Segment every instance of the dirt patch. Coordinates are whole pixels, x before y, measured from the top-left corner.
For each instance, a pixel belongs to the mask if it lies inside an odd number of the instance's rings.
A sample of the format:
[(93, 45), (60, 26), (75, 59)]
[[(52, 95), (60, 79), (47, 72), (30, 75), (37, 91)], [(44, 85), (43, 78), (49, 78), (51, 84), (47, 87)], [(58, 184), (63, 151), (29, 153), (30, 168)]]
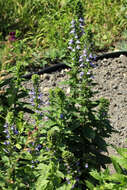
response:
[(118, 58), (112, 59), (106, 59), (97, 62), (97, 67), (93, 71), (95, 76), (95, 80), (98, 84), (96, 88), (100, 92), (96, 95), (99, 97), (103, 97), (108, 98), (110, 102), (109, 111), (110, 121), (113, 128), (117, 130), (120, 133), (112, 134), (112, 135), (111, 139), (107, 140), (113, 144), (114, 144), (121, 147), (127, 147), (126, 141), (127, 135), (127, 57), (126, 57), (122, 55)]

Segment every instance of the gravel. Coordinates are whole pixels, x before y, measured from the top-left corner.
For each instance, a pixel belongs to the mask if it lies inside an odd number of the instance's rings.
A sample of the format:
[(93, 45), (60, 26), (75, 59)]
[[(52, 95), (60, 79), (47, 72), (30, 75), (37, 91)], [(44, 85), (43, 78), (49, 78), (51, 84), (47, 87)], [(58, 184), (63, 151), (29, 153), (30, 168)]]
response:
[[(119, 132), (117, 133), (113, 133), (111, 137), (108, 139), (106, 139), (106, 141), (120, 147), (127, 147), (126, 139), (127, 137), (127, 57), (123, 55), (119, 56), (121, 57), (116, 58), (112, 58), (100, 60), (96, 62), (97, 67), (93, 69), (94, 81), (98, 83), (96, 87), (95, 88), (100, 92), (96, 95), (95, 99), (96, 98), (104, 97), (110, 100), (109, 112), (111, 125)], [(64, 85), (59, 84), (59, 82), (68, 80), (67, 79), (68, 77), (67, 73), (68, 71), (69, 70), (65, 69), (60, 71), (60, 70), (50, 74), (46, 74), (40, 75), (40, 88), (43, 95), (43, 101), (46, 105), (48, 102), (48, 94), (49, 89), (54, 88), (58, 86), (62, 88), (66, 91), (67, 94), (69, 94), (69, 87)], [(25, 85), (26, 87), (31, 88), (32, 88), (32, 83), (30, 79)], [(112, 154), (112, 149), (111, 152)]]
[(97, 88), (99, 91), (98, 97), (103, 97), (108, 98), (110, 102), (109, 111), (110, 120), (112, 127), (120, 133), (113, 134), (115, 133), (113, 133), (110, 139), (108, 139), (109, 142), (116, 145), (120, 147), (127, 147), (126, 145), (127, 131), (127, 57), (122, 55), (118, 58), (112, 59), (103, 59), (102, 61), (98, 61), (97, 63), (98, 67), (94, 70), (95, 77), (95, 81), (98, 83)]

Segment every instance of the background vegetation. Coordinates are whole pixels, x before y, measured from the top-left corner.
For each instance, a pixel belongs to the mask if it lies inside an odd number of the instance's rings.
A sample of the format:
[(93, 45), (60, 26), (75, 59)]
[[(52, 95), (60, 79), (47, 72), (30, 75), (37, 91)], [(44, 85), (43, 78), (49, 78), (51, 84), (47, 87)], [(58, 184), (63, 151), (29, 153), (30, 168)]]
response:
[[(59, 62), (65, 60), (65, 55), (67, 52), (67, 45), (69, 34), (69, 24), (74, 14), (75, 10), (75, 1), (71, 0), (10, 0), (6, 1), (0, 0), (0, 38), (1, 42), (0, 45), (0, 62), (6, 65), (15, 62), (15, 53), (18, 54), (18, 59), (22, 60), (23, 64), (29, 66), (43, 66), (52, 62)], [(127, 21), (126, 23), (127, 15), (126, 7), (127, 5), (127, 1), (125, 0), (86, 0), (81, 0), (84, 7), (83, 15), (85, 20), (85, 31), (89, 33), (89, 37), (91, 40), (94, 51), (103, 50), (107, 50), (114, 47), (114, 43), (120, 40), (123, 40), (124, 48), (126, 48), (125, 41), (127, 37)], [(17, 44), (12, 48), (8, 47), (7, 41), (9, 36), (9, 33), (15, 31), (16, 35)], [(119, 48), (120, 50), (120, 43)]]

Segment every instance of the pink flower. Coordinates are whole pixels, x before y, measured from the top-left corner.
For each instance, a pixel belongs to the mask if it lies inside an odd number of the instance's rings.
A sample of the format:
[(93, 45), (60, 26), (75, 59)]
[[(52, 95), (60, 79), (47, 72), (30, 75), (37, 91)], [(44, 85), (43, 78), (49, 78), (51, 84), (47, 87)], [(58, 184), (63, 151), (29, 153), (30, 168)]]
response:
[(10, 32), (9, 35), (9, 41), (15, 41), (16, 40), (15, 33), (16, 32)]

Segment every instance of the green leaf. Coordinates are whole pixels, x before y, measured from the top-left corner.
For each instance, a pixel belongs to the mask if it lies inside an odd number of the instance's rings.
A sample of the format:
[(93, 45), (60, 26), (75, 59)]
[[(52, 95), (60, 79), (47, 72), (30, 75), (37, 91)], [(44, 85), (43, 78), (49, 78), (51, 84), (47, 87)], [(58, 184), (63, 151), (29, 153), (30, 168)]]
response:
[[(47, 180), (43, 179), (42, 175), (38, 180), (36, 185), (36, 189), (39, 190), (48, 190), (49, 188), (48, 189), (49, 180)], [(52, 190), (52, 188), (50, 189)]]
[(70, 190), (73, 184), (69, 184), (65, 183), (63, 184), (62, 185), (62, 186), (58, 188), (55, 189), (57, 190)]
[(96, 171), (98, 170), (94, 170), (89, 173), (93, 176), (91, 177), (93, 177), (98, 180), (100, 181), (101, 179), (101, 174)]
[(15, 144), (16, 148), (20, 150), (22, 148), (20, 144), (16, 144), (16, 146)]
[(0, 187), (4, 187), (6, 183), (6, 180), (4, 174), (3, 176), (1, 172), (0, 174)]
[(50, 165), (47, 165), (42, 163), (38, 165), (37, 169), (41, 169), (41, 178), (45, 179), (46, 180), (47, 179), (49, 175)]
[(127, 169), (127, 159), (126, 159), (122, 157), (117, 157), (113, 156), (111, 157), (113, 161), (117, 162), (120, 166), (126, 169)]
[(94, 189), (94, 186), (91, 182), (87, 181), (86, 180), (86, 184), (89, 189), (92, 190)]
[(104, 137), (103, 139), (100, 135), (96, 135), (95, 142), (98, 146), (98, 148), (99, 146), (101, 150), (106, 151), (107, 151), (107, 147), (106, 149), (107, 145), (104, 139)]
[(33, 159), (32, 158), (32, 155), (27, 151), (23, 152), (22, 152), (21, 156), (22, 154), (22, 158), (29, 160)]
[(4, 107), (2, 106), (0, 106), (0, 112), (4, 111)]
[(112, 175), (107, 178), (107, 179), (112, 181), (119, 182), (122, 184), (123, 182), (127, 180), (127, 177), (125, 175), (117, 173), (116, 173)]
[(3, 156), (2, 159), (4, 162), (9, 162), (9, 158), (7, 156)]
[[(113, 189), (115, 190), (117, 189), (114, 189), (115, 185), (116, 184), (109, 182), (111, 183), (106, 183), (105, 181), (104, 185), (102, 185), (101, 184), (100, 189), (107, 190), (113, 190)], [(98, 188), (97, 190), (99, 190)], [(119, 188), (119, 190), (120, 190), (120, 189)], [(122, 190), (122, 189), (121, 188), (121, 190)]]
[(127, 148), (116, 148), (116, 151), (123, 157), (127, 159)]
[(57, 170), (57, 176), (61, 178), (64, 178), (65, 177), (63, 173), (61, 171)]
[(111, 157), (112, 162), (115, 169), (117, 173), (122, 174), (122, 170), (119, 164), (118, 163), (117, 158), (118, 160), (118, 158), (114, 156), (115, 157)]
[(83, 133), (86, 138), (89, 138), (94, 139), (96, 134), (94, 130), (90, 127), (86, 127), (83, 129)]

